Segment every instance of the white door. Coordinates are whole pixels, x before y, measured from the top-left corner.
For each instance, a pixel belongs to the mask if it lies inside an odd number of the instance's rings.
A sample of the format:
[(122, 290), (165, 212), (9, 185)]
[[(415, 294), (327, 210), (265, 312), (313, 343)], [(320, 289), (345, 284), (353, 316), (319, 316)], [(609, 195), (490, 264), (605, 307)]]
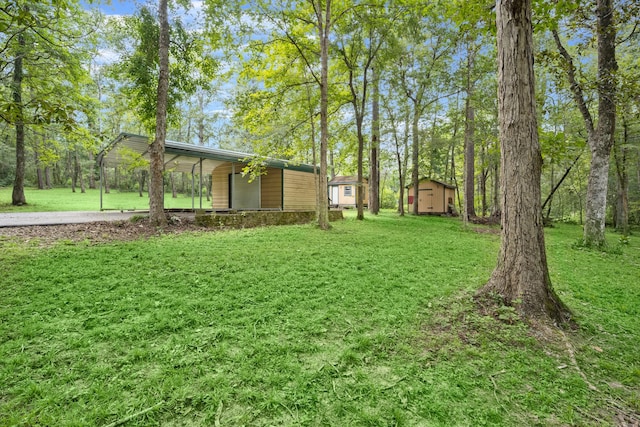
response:
[(331, 195), (330, 200), (331, 198), (330, 204), (334, 205), (338, 205), (339, 203), (339, 187), (337, 186), (332, 186), (331, 189)]

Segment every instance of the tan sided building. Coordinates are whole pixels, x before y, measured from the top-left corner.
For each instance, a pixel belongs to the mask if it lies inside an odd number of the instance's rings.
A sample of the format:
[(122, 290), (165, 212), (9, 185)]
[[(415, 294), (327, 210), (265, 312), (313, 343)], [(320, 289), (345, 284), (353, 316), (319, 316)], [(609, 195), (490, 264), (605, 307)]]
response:
[[(247, 160), (255, 156), (250, 154), (218, 149), (171, 141), (165, 141), (165, 170), (190, 173), (193, 177), (198, 176), (202, 188), (203, 176), (211, 175), (211, 189), (212, 203), (211, 207), (214, 211), (243, 210), (315, 211), (316, 207), (316, 188), (314, 176), (318, 169), (311, 165), (294, 163), (286, 160), (274, 159), (263, 159), (266, 173), (250, 181), (248, 176), (243, 176), (243, 169), (246, 165)], [(100, 153), (98, 158), (101, 169), (125, 163), (139, 162), (141, 168), (148, 168), (148, 155), (149, 139), (144, 136), (122, 133), (115, 139)], [(202, 196), (200, 196), (199, 208), (207, 208), (202, 205)], [(195, 209), (195, 200), (191, 203)]]
[[(357, 207), (356, 200), (356, 190), (358, 186), (357, 176), (336, 176), (328, 182), (329, 201), (330, 207), (349, 208), (353, 208)], [(362, 189), (364, 192), (364, 206), (367, 208), (368, 204), (369, 188), (367, 179), (363, 177)]]
[[(455, 186), (438, 181), (426, 178), (419, 179), (418, 194), (418, 214), (445, 214), (454, 212)], [(413, 185), (407, 186), (408, 202), (409, 212), (413, 211), (414, 196), (413, 193)]]

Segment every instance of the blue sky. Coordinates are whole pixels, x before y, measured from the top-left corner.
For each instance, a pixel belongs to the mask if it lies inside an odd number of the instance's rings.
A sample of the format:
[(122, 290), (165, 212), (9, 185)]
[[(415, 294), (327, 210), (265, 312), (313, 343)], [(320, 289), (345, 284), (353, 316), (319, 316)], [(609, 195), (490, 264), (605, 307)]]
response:
[(130, 15), (134, 13), (137, 7), (137, 1), (125, 0), (112, 0), (108, 2), (104, 0), (95, 1), (91, 4), (85, 0), (81, 0), (80, 3), (84, 8), (89, 9), (93, 9), (97, 8), (107, 15)]

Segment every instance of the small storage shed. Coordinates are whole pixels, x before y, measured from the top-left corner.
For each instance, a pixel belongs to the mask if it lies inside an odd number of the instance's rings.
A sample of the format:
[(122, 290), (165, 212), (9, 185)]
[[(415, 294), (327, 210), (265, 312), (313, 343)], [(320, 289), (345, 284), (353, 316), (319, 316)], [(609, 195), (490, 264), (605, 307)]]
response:
[[(418, 193), (418, 214), (440, 214), (453, 213), (453, 208), (454, 204), (456, 187), (452, 185), (439, 181), (427, 178), (423, 178), (419, 180)], [(414, 196), (413, 189), (413, 185), (407, 186), (409, 211), (413, 211)]]
[[(329, 201), (330, 207), (351, 208), (357, 207), (356, 200), (356, 191), (358, 184), (357, 176), (336, 176), (328, 182)], [(362, 188), (364, 192), (364, 207), (368, 206), (368, 197), (369, 195), (368, 180), (363, 177)]]
[[(172, 141), (166, 141), (164, 159), (165, 169), (199, 175), (201, 180), (204, 175), (212, 175), (211, 193), (213, 210), (219, 211), (230, 210), (269, 210), (292, 211), (313, 211), (316, 207), (316, 194), (315, 175), (318, 169), (311, 165), (301, 164), (279, 159), (263, 159), (266, 173), (249, 182), (249, 176), (242, 175), (246, 162), (255, 155), (200, 146)], [(109, 144), (98, 156), (101, 168), (117, 165), (124, 162), (129, 163), (136, 162), (148, 168), (149, 152), (149, 137), (126, 133), (122, 133)], [(202, 207), (202, 199), (200, 195), (200, 207)]]

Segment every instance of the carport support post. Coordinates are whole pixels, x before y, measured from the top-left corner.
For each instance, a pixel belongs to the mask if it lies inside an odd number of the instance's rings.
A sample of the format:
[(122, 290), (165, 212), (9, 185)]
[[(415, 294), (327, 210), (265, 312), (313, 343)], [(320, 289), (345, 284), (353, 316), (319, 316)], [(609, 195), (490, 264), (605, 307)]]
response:
[(203, 181), (202, 177), (203, 167), (202, 163), (203, 159), (201, 157), (200, 160), (200, 172), (199, 177), (200, 185), (199, 190), (200, 198), (199, 203), (200, 201), (200, 209), (202, 209), (202, 189)]
[(232, 163), (232, 174), (231, 187), (230, 196), (231, 200), (230, 201), (230, 205), (231, 209), (234, 209), (233, 198), (234, 198), (235, 190), (235, 163)]
[(103, 209), (103, 181), (104, 159), (102, 156), (100, 159), (99, 166), (100, 170), (99, 174), (100, 178), (100, 211), (104, 210)]
[(191, 172), (192, 174), (192, 210), (195, 210), (195, 197), (194, 193), (195, 187), (195, 175), (194, 177), (195, 168), (196, 164), (194, 164), (193, 163)]

